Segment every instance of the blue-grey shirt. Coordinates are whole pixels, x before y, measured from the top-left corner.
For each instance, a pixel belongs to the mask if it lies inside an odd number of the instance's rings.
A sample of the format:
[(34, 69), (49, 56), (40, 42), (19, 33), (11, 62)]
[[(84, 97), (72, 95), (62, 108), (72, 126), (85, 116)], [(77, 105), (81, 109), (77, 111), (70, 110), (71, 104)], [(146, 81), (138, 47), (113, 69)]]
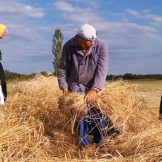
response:
[(98, 38), (95, 39), (93, 44), (86, 55), (83, 54), (81, 50), (80, 52), (78, 48), (77, 50), (77, 35), (65, 43), (63, 47), (63, 51), (60, 63), (58, 70), (58, 80), (60, 88), (66, 88), (70, 90), (68, 91), (77, 91), (74, 89), (79, 88), (75, 86), (79, 86), (82, 90), (82, 91), (86, 91), (90, 89), (94, 89), (98, 91), (102, 89), (105, 84), (108, 71), (108, 51), (106, 45)]

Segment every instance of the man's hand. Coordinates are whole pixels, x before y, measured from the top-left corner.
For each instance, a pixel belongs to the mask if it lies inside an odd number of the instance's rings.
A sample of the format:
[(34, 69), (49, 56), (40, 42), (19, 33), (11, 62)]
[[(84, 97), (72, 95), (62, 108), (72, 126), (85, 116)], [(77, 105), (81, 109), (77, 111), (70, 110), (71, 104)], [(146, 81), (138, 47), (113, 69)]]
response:
[(90, 89), (86, 94), (84, 98), (86, 103), (88, 104), (91, 103), (95, 102), (97, 97), (97, 91), (92, 89)]

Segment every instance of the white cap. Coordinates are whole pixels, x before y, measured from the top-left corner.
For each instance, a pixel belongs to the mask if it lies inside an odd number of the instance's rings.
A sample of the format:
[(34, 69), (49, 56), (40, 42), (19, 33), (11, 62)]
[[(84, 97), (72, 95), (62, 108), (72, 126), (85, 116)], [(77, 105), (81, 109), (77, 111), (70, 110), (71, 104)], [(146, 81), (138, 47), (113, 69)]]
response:
[(96, 29), (92, 26), (88, 24), (83, 24), (80, 28), (78, 32), (78, 35), (83, 38), (87, 40), (92, 40), (96, 38)]

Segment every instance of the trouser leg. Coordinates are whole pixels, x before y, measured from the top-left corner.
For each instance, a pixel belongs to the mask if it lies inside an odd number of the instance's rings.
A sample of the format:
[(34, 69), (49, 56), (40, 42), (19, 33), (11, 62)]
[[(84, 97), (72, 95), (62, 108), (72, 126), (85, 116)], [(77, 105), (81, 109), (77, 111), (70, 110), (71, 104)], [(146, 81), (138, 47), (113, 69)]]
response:
[(93, 142), (97, 144), (97, 143), (101, 142), (103, 138), (102, 137), (101, 133), (97, 127), (96, 127), (93, 132)]
[(82, 144), (80, 145), (85, 146), (89, 144), (88, 139), (88, 133), (89, 129), (88, 131), (88, 125), (86, 120), (84, 119), (86, 118), (82, 118), (79, 123), (79, 144)]

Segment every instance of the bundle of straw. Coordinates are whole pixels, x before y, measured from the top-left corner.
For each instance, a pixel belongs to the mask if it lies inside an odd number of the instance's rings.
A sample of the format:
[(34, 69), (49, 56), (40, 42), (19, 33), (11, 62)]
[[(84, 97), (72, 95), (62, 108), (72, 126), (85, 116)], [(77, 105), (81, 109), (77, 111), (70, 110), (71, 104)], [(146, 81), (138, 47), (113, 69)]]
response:
[(64, 96), (58, 87), (57, 78), (53, 77), (45, 77), (40, 75), (30, 81), (13, 82), (9, 84), (9, 97), (7, 102), (4, 106), (0, 106), (0, 158), (4, 161), (59, 161), (85, 162), (87, 161), (96, 162), (119, 161), (160, 161), (160, 157), (162, 157), (162, 140), (161, 136), (162, 130), (162, 124), (157, 120), (158, 116), (157, 108), (152, 106), (148, 101), (139, 96), (139, 93), (135, 87), (130, 86), (127, 82), (119, 81), (108, 84), (98, 95), (98, 99), (94, 105), (99, 108), (102, 112), (110, 118), (115, 126), (120, 129), (120, 135), (115, 138), (104, 137), (104, 143), (97, 148), (92, 145), (86, 150), (81, 150), (77, 148), (76, 141), (76, 137), (72, 135), (71, 128), (75, 125), (71, 125), (71, 121), (74, 121), (76, 118), (84, 115), (86, 110), (86, 106), (84, 102), (84, 95), (80, 95), (75, 93), (70, 93)]

